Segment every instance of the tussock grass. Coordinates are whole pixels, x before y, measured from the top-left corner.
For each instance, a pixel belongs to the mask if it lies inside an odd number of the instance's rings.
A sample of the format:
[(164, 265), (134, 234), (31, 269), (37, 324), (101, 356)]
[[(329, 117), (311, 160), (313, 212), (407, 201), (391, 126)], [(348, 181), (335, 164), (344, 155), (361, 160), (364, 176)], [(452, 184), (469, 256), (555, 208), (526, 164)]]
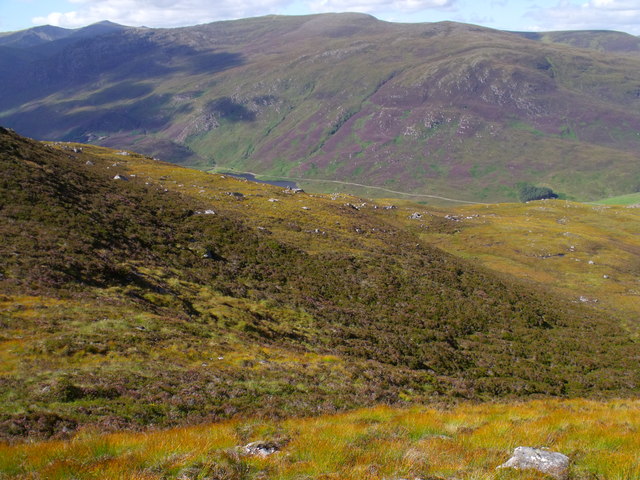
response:
[[(632, 480), (640, 475), (637, 452), (640, 447), (640, 400), (615, 400), (604, 402), (578, 400), (540, 400), (518, 403), (462, 404), (456, 407), (443, 409), (424, 407), (397, 409), (383, 406), (336, 415), (278, 421), (240, 419), (209, 425), (138, 434), (130, 433), (104, 434), (88, 430), (67, 441), (44, 442), (34, 444), (0, 445), (0, 475), (4, 478), (71, 478), (170, 479), (175, 478), (366, 479), (398, 478), (531, 479), (543, 479), (541, 475), (530, 472), (495, 471), (495, 467), (504, 462), (515, 447), (523, 445), (560, 451), (571, 458), (571, 479)], [(250, 441), (279, 439), (283, 446), (280, 452), (264, 458), (244, 456), (237, 447)], [(228, 476), (209, 477), (215, 471)]]

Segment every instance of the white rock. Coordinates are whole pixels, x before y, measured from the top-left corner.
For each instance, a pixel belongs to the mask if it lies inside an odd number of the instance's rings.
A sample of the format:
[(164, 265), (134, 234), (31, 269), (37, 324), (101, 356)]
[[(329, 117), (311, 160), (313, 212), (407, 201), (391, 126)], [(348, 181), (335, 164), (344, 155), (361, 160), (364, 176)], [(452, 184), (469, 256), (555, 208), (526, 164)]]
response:
[(498, 469), (503, 468), (512, 468), (518, 470), (534, 469), (558, 480), (568, 480), (569, 458), (561, 453), (529, 447), (517, 447), (514, 451), (512, 457), (505, 463), (497, 467)]
[(243, 447), (244, 452), (250, 455), (253, 455), (265, 457), (274, 453), (280, 450), (280, 446), (275, 442), (261, 441), (256, 441), (248, 444)]

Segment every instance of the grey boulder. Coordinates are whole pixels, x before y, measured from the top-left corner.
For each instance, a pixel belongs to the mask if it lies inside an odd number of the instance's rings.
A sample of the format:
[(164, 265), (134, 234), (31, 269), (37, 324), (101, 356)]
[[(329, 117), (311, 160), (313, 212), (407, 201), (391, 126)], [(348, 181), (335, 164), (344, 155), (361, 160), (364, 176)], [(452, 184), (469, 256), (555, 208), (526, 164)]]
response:
[(558, 480), (565, 480), (568, 478), (569, 466), (569, 458), (565, 455), (561, 453), (529, 447), (517, 447), (514, 451), (512, 457), (506, 462), (496, 468), (511, 468), (519, 470), (532, 469), (536, 470), (552, 477)]

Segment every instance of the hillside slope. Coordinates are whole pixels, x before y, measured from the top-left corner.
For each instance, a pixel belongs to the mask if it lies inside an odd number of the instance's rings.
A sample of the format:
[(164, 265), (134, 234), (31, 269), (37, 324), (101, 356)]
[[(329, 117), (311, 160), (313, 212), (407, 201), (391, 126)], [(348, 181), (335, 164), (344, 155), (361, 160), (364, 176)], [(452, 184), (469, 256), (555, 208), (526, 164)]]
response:
[[(331, 14), (296, 17), (271, 16), (167, 30), (129, 28), (70, 42), (71, 36), (36, 46), (0, 50), (0, 67), (5, 63), (13, 68), (0, 69), (0, 80), (12, 94), (0, 97), (0, 121), (35, 138), (80, 141), (121, 148), (131, 148), (177, 163), (250, 171), (277, 176), (349, 181), (407, 192), (432, 193), (469, 200), (514, 200), (516, 182), (542, 183), (573, 199), (594, 199), (635, 192), (640, 184), (638, 153), (640, 145), (640, 96), (636, 73), (640, 68), (640, 58), (613, 38), (596, 31), (572, 36), (546, 34), (544, 42), (517, 34), (450, 22), (430, 24), (393, 24), (360, 14)], [(591, 48), (589, 38), (603, 49)]]
[(2, 128), (0, 135), (1, 190), (0, 339), (0, 433), (3, 437), (52, 435), (92, 423), (111, 429), (194, 422), (248, 412), (276, 416), (318, 413), (365, 405), (544, 395), (577, 396), (624, 395), (637, 392), (640, 376), (637, 345), (614, 317), (494, 275), (423, 244), (415, 234), (397, 226), (394, 210), (342, 196), (317, 196), (289, 193), (278, 188), (180, 168), (131, 153), (69, 144), (41, 145)]
[[(572, 301), (584, 303), (607, 312), (613, 313), (623, 321), (633, 335), (640, 333), (640, 255), (640, 196), (636, 194), (604, 200), (596, 204), (583, 204), (561, 200), (546, 200), (523, 203), (484, 205), (425, 209), (424, 205), (408, 203), (399, 206), (396, 211), (399, 221), (416, 233), (424, 241), (453, 254), (556, 293)], [(415, 213), (423, 216), (419, 219), (408, 218)]]

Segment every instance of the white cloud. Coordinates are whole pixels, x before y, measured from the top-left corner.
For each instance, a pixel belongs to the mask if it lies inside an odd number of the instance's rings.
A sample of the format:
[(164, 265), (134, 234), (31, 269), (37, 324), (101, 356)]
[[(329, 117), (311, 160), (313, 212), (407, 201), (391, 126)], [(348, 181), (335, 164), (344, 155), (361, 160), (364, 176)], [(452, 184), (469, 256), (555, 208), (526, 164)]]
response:
[(580, 30), (595, 29), (618, 30), (625, 31), (636, 35), (640, 34), (640, 2), (636, 0), (593, 0), (580, 4), (575, 4), (565, 0), (553, 7), (543, 8), (530, 12), (529, 16), (536, 20), (536, 30)]
[(333, 12), (348, 11), (375, 14), (397, 11), (406, 13), (409, 12), (416, 12), (431, 9), (451, 9), (457, 0), (316, 0), (309, 2), (310, 9), (315, 12)]
[(78, 6), (74, 11), (66, 12), (52, 12), (45, 16), (37, 17), (32, 20), (34, 24), (48, 24), (65, 27), (78, 27), (105, 20), (109, 20), (121, 24), (135, 26), (166, 27), (193, 25), (219, 20), (257, 16), (278, 12), (293, 2), (293, 0), (217, 0), (213, 2), (209, 0), (69, 0)]

